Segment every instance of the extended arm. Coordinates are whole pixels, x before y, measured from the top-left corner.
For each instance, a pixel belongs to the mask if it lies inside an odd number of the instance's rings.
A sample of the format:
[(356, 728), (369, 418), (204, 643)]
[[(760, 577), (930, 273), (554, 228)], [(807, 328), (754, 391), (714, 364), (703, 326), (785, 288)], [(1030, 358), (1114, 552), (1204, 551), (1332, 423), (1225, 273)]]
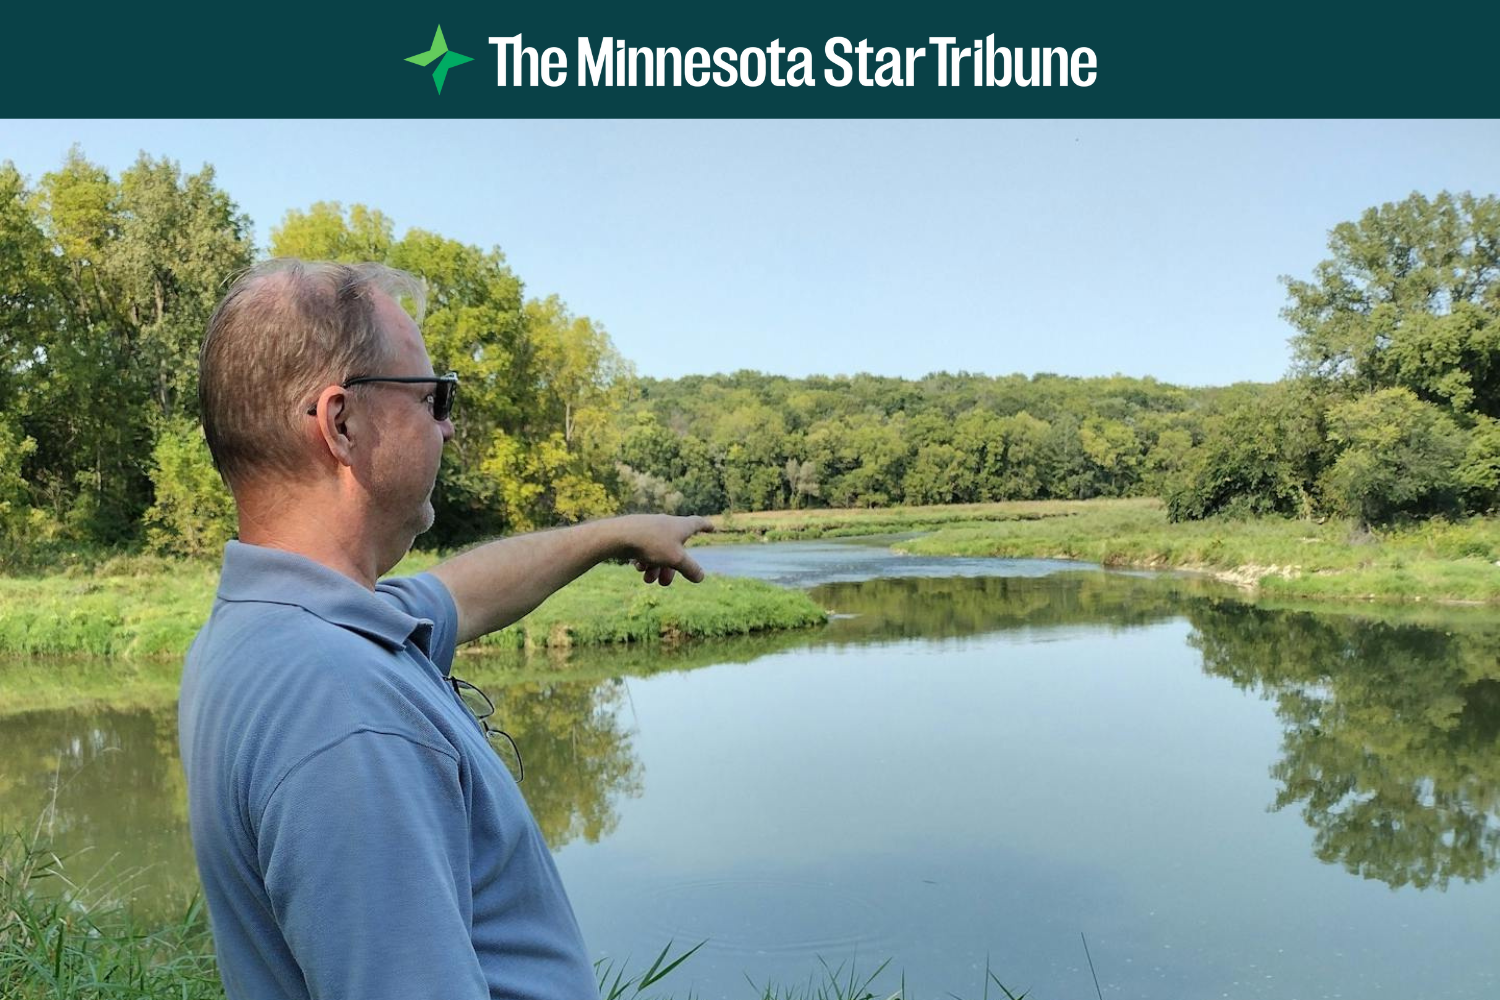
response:
[(618, 558), (632, 559), (647, 581), (669, 584), (677, 572), (696, 584), (703, 579), (703, 571), (687, 553), (684, 542), (698, 532), (714, 530), (706, 518), (662, 515), (629, 515), (498, 540), (480, 546), (444, 562), (430, 570), (450, 591), (458, 610), (458, 643), (465, 642), (513, 623), (540, 605), (545, 599), (601, 561)]

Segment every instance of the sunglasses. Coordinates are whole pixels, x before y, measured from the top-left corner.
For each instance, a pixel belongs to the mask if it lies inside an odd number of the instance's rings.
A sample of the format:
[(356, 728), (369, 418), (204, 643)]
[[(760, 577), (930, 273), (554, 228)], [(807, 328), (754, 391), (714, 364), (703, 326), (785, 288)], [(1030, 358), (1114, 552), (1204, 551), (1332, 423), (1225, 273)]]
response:
[[(365, 376), (349, 379), (340, 384), (344, 389), (363, 383), (434, 384), (432, 398), (432, 415), (435, 420), (444, 421), (450, 417), (458, 385), (458, 374), (451, 371), (443, 376), (419, 377), (395, 376)], [(309, 415), (316, 415), (316, 405), (307, 411)]]

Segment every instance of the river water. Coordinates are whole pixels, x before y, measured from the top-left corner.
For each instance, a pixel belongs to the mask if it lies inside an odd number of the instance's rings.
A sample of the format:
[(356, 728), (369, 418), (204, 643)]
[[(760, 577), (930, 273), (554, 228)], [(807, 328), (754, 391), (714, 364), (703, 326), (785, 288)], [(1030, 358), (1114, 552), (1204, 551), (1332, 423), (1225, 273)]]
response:
[[(885, 997), (905, 979), (908, 997), (983, 997), (986, 967), (1011, 991), (1049, 1000), (1095, 996), (1094, 974), (1105, 997), (1500, 997), (1500, 623), (1490, 611), (1424, 609), (1383, 612), (1271, 607), (1184, 577), (1113, 573), (1053, 561), (904, 558), (866, 540), (700, 549), (706, 569), (806, 587), (835, 617), (821, 630), (662, 650), (608, 651), (547, 662), (461, 658), (454, 670), (489, 690), (527, 762), (523, 789), (552, 847), (595, 956), (640, 969), (668, 942), (705, 945), (661, 986), (679, 997), (753, 997), (766, 985), (816, 986), (831, 968), (859, 978), (892, 961), (871, 989)], [(194, 885), (170, 697), (125, 706), (0, 713), (0, 821), (40, 829), (64, 848), (89, 848), (68, 861), (77, 879), (132, 894), (142, 909), (176, 907)]]

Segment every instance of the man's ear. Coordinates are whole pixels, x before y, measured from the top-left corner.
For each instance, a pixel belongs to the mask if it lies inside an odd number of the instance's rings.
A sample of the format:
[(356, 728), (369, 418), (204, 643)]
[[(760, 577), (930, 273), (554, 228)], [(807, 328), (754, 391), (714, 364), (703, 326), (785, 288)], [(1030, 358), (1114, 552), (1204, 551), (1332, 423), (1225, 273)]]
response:
[(347, 389), (337, 385), (329, 385), (319, 396), (314, 417), (320, 437), (330, 456), (342, 465), (349, 466), (353, 465), (355, 443), (349, 427), (350, 418), (352, 414), (352, 400)]

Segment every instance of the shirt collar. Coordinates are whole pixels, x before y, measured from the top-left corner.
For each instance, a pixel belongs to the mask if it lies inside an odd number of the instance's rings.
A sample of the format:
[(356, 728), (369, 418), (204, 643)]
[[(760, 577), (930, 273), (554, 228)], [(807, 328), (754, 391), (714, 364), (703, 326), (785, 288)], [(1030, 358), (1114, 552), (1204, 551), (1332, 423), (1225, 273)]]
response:
[(379, 642), (393, 650), (400, 650), (409, 638), (427, 655), (434, 624), (431, 620), (412, 617), (381, 596), (348, 577), (302, 555), (278, 549), (230, 540), (226, 545), (217, 597), (225, 601), (270, 603), (297, 606), (326, 621)]

